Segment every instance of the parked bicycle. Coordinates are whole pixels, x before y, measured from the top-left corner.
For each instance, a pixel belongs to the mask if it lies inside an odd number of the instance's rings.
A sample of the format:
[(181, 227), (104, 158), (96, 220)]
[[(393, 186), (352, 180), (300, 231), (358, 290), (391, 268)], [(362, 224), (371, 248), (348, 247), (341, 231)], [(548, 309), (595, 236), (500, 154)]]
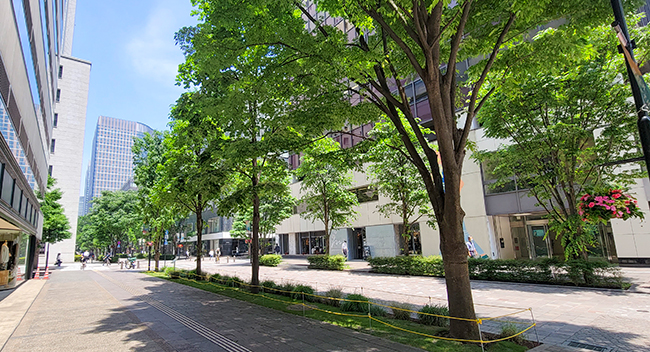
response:
[(127, 258), (125, 265), (126, 269), (134, 269), (136, 266), (135, 261), (136, 263), (136, 257), (130, 257), (132, 258)]

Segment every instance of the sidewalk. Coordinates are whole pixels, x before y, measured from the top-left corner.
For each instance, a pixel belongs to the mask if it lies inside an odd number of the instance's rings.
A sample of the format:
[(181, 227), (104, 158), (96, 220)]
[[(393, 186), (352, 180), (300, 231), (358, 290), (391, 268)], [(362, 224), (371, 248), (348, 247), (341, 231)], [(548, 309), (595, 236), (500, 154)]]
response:
[[(623, 268), (625, 275), (633, 278), (633, 291), (626, 291), (558, 286), (480, 281), (472, 281), (473, 295), (477, 313), (481, 317), (491, 317), (509, 313), (518, 308), (532, 308), (537, 325), (537, 332), (541, 342), (550, 345), (566, 347), (570, 345), (581, 345), (610, 352), (650, 351), (650, 295), (645, 293), (650, 281), (650, 268)], [(321, 293), (331, 288), (339, 288), (349, 293), (361, 293), (376, 300), (405, 302), (420, 306), (425, 304), (446, 302), (446, 292), (444, 278), (404, 276), (369, 273), (366, 261), (348, 261), (351, 269), (342, 272), (307, 269), (307, 260), (302, 258), (290, 258), (277, 267), (260, 267), (260, 280), (272, 280), (278, 283), (288, 282), (309, 284)], [(227, 264), (223, 257), (219, 264), (205, 259), (201, 264), (205, 272), (237, 276), (250, 281), (251, 267), (247, 259), (238, 259)], [(175, 265), (180, 268), (193, 269), (196, 265), (195, 261), (179, 260)], [(536, 336), (532, 330), (527, 337), (534, 340)], [(517, 316), (523, 320), (527, 317)]]
[[(6, 342), (0, 340), (0, 351), (94, 351), (185, 351), (189, 352), (208, 351), (242, 352), (251, 351), (273, 352), (288, 351), (364, 351), (415, 352), (420, 350), (352, 330), (281, 312), (183, 285), (152, 277), (134, 271), (118, 270), (114, 267), (107, 270), (56, 270), (49, 281), (30, 280), (2, 302), (3, 326), (10, 336)], [(12, 307), (15, 327), (4, 321), (6, 307)]]

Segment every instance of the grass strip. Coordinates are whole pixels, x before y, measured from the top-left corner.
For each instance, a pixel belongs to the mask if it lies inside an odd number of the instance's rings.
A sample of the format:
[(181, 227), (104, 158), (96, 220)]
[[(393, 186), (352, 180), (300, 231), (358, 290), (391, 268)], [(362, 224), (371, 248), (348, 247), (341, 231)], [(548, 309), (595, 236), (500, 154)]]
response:
[[(340, 308), (315, 302), (306, 303), (319, 309), (305, 309), (304, 316), (313, 319), (354, 330), (432, 352), (481, 352), (481, 346), (472, 344), (463, 344), (459, 342), (439, 340), (393, 329), (385, 325), (376, 323), (370, 328), (369, 318), (340, 315), (335, 313), (343, 313)], [(253, 294), (243, 289), (224, 286), (218, 283), (195, 281), (183, 278), (177, 279), (171, 279), (161, 272), (147, 272), (148, 275), (211, 292), (216, 294), (251, 303), (295, 315), (303, 316), (303, 310), (301, 309), (296, 310), (288, 308), (303, 303), (289, 297), (267, 293), (261, 294)], [(434, 335), (447, 329), (434, 326), (427, 326), (411, 321), (381, 318), (391, 324), (404, 329)], [(487, 345), (486, 350), (492, 352), (522, 352), (528, 349), (509, 341), (503, 341)], [(331, 314), (326, 311), (335, 312)]]

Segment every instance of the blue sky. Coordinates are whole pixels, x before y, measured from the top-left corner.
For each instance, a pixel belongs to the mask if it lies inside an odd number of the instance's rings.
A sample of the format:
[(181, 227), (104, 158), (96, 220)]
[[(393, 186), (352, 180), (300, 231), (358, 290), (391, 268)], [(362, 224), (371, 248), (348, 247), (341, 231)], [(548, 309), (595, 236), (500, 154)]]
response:
[(76, 20), (72, 55), (92, 62), (84, 146), (83, 177), (85, 182), (85, 172), (89, 162), (93, 136), (98, 116), (102, 115), (140, 122), (159, 130), (166, 129), (170, 107), (184, 90), (174, 84), (178, 65), (185, 60), (180, 50), (174, 43), (174, 33), (181, 27), (195, 24), (197, 20), (190, 15), (192, 8), (189, 0), (171, 0), (141, 1), (123, 0), (99, 1), (82, 1), (77, 1)]

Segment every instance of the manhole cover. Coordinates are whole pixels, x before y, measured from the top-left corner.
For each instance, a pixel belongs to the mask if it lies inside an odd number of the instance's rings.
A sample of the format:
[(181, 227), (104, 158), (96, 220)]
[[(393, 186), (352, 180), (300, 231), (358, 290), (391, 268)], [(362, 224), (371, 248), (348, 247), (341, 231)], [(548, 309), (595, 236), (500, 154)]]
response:
[(574, 341), (568, 342), (568, 346), (573, 347), (581, 348), (600, 352), (605, 352), (609, 351), (609, 349), (605, 347), (588, 344)]

